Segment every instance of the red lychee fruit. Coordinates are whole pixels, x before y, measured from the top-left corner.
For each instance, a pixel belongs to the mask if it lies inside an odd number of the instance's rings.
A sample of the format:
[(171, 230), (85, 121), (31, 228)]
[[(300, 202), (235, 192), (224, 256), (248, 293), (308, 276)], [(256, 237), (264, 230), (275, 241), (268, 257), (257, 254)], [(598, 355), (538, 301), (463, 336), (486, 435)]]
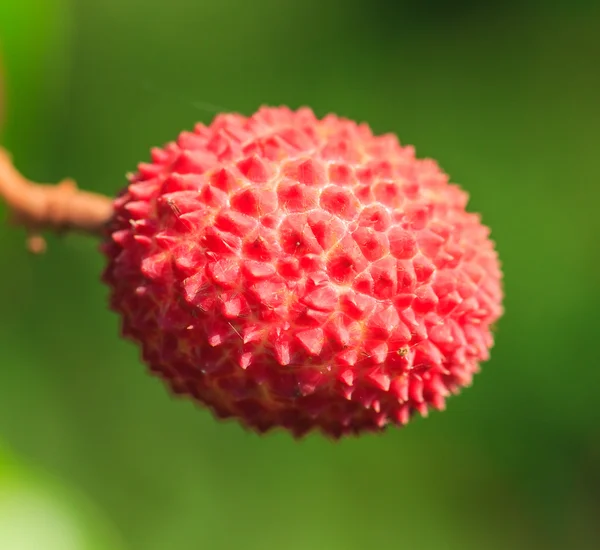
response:
[(477, 214), (466, 212), (467, 194), (451, 183), (434, 161), (417, 159), (412, 146), (401, 146), (394, 135), (374, 136), (368, 126), (332, 115), (318, 120), (310, 109), (262, 108), (253, 117), (222, 113), (208, 126), (198, 124), (192, 132), (182, 132), (176, 141), (152, 152), (152, 163), (142, 164), (117, 201), (104, 250), (109, 262), (103, 278), (111, 290), (111, 307), (122, 316), (124, 335), (140, 344), (145, 362), (175, 391), (209, 407), (219, 418), (235, 417), (245, 426), (261, 432), (280, 426), (299, 436), (315, 428), (333, 437), (406, 424), (416, 410), (424, 416), (429, 408), (443, 409), (446, 397), (470, 383), (493, 343), (490, 327), (502, 313), (501, 271), (492, 240)]

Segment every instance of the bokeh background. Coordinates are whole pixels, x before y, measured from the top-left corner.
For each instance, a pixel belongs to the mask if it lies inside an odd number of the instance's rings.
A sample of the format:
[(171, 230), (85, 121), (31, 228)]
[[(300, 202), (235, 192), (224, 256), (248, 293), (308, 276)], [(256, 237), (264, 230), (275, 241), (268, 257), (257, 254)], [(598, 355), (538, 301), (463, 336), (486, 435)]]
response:
[(416, 144), (418, 155), (434, 157), (472, 196), (471, 205), (493, 229), (506, 272), (506, 314), (500, 323), (494, 355), (470, 389), (450, 400), (448, 410), (416, 421), (404, 429), (332, 443), (314, 435), (299, 443), (282, 433), (260, 438), (231, 423), (220, 423), (190, 403), (173, 400), (158, 381), (146, 375), (135, 348), (118, 337), (118, 320), (106, 307), (107, 290), (98, 282), (103, 263), (95, 242), (84, 237), (49, 238), (49, 253), (37, 258), (25, 253), (22, 231), (0, 227), (0, 447), (0, 547), (4, 550), (117, 550), (315, 549), (413, 548), (421, 550), (570, 549), (600, 548), (600, 274), (600, 3), (589, 0), (478, 2), (474, 0), (1, 0), (0, 38), (6, 75), (7, 107), (3, 143), (13, 152), (16, 164), (32, 179), (51, 182), (70, 175), (86, 188), (114, 195), (125, 183), (124, 174), (149, 157), (149, 149), (225, 109), (249, 114), (262, 104), (310, 105), (320, 116), (330, 111), (370, 123), (376, 132), (396, 131), (402, 142)]

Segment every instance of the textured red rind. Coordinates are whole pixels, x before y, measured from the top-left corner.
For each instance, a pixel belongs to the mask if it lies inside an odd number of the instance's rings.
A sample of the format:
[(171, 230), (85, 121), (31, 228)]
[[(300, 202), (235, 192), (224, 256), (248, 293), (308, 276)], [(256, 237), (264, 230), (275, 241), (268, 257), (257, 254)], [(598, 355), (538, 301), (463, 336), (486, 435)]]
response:
[(163, 148), (152, 150), (152, 162), (141, 165), (115, 203), (115, 213), (103, 249), (109, 261), (103, 277), (111, 290), (111, 307), (122, 316), (124, 335), (140, 344), (145, 362), (175, 391), (209, 407), (220, 418), (233, 417), (260, 433), (281, 426), (298, 437), (315, 428), (333, 437), (383, 429), (388, 424), (405, 425), (415, 411), (425, 415), (430, 407), (443, 410), (446, 397), (469, 384), (481, 361), (487, 360), (493, 341), (490, 327), (502, 314), (501, 273), (493, 242), (478, 215), (466, 212), (467, 197), (432, 160), (415, 158), (413, 147), (400, 145), (394, 135), (374, 136), (368, 126), (331, 115), (319, 120), (310, 109), (262, 108), (250, 118), (235, 114), (219, 114), (208, 127), (200, 124)]

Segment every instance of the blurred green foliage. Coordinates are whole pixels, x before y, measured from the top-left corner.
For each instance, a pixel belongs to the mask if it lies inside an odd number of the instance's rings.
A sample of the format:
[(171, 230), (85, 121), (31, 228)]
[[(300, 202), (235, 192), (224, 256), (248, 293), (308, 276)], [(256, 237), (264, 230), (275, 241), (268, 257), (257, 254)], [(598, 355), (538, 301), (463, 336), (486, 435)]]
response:
[(113, 526), (105, 520), (88, 500), (76, 492), (67, 489), (49, 476), (35, 471), (19, 462), (0, 447), (0, 547), (4, 550), (94, 550), (119, 550), (123, 547), (119, 536), (115, 534)]
[(222, 424), (190, 403), (173, 400), (158, 381), (146, 375), (135, 348), (118, 337), (118, 319), (106, 309), (106, 291), (98, 281), (103, 262), (95, 243), (82, 237), (50, 238), (48, 255), (32, 258), (25, 253), (21, 231), (0, 230), (0, 436), (24, 456), (80, 488), (106, 512), (132, 549), (151, 550), (419, 548), (424, 549), (591, 549), (600, 546), (600, 433), (598, 352), (600, 185), (597, 166), (600, 143), (600, 5), (590, 1), (481, 3), (458, 1), (455, 9), (431, 0), (417, 10), (415, 1), (307, 0), (286, 3), (276, 0), (70, 0), (4, 0), (0, 5), (0, 38), (8, 71), (9, 117), (5, 140), (21, 169), (33, 179), (51, 181), (70, 175), (88, 189), (114, 194), (125, 184), (124, 174), (148, 156), (148, 150), (223, 109), (252, 113), (260, 104), (311, 105), (320, 116), (330, 111), (370, 123), (377, 132), (394, 131), (422, 156), (433, 156), (472, 196), (471, 205), (493, 229), (506, 273), (506, 314), (500, 325), (493, 356), (471, 388), (449, 402), (448, 410), (402, 429), (334, 444), (314, 435), (299, 443), (282, 433), (260, 438), (231, 423)]

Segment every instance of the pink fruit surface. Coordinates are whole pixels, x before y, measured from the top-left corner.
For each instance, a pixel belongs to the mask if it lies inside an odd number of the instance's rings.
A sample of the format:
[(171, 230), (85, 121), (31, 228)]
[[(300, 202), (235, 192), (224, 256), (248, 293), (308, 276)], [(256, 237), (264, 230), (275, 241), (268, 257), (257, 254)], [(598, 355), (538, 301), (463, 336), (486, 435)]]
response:
[(250, 117), (233, 114), (219, 114), (208, 127), (199, 123), (192, 132), (182, 132), (175, 141), (152, 151), (152, 162), (141, 165), (115, 203), (115, 213), (102, 248), (109, 262), (103, 277), (111, 290), (111, 307), (122, 316), (123, 334), (140, 345), (145, 363), (176, 392), (209, 407), (219, 418), (234, 417), (247, 427), (263, 432), (280, 426), (298, 437), (315, 428), (333, 437), (383, 429), (388, 424), (405, 425), (414, 413), (426, 414), (429, 408), (442, 409), (448, 396), (469, 384), (494, 343), (490, 327), (502, 314), (502, 276), (494, 244), (477, 214), (466, 212), (468, 197), (431, 159), (416, 159), (413, 146), (401, 146), (394, 135), (374, 136), (369, 127), (331, 114), (319, 120), (310, 109), (263, 108)]

